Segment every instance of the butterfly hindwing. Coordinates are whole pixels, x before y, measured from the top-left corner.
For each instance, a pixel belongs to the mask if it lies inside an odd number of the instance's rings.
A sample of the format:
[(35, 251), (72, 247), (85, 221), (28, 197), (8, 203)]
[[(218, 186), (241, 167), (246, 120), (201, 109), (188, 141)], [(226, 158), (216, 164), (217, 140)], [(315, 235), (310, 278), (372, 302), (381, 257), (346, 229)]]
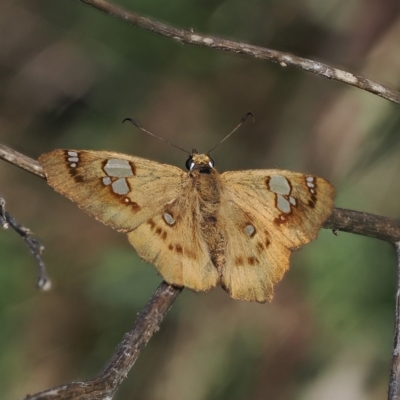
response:
[(234, 298), (243, 300), (264, 302), (273, 298), (273, 286), (280, 281), (289, 264), (290, 251), (282, 243), (275, 239), (274, 233), (267, 230), (253, 214), (244, 212), (236, 203), (224, 200), (221, 206), (221, 216), (225, 223), (226, 232), (236, 232), (228, 236), (225, 257), (225, 263), (221, 279), (223, 288)]
[(169, 201), (173, 200), (180, 196), (184, 179), (186, 175), (181, 169), (140, 158), (112, 152), (100, 151), (65, 150), (56, 150), (40, 156), (39, 161), (43, 168), (49, 184), (56, 190), (77, 203), (80, 207), (100, 221), (122, 231), (132, 230), (151, 217)]
[(198, 206), (198, 200), (196, 192), (191, 187), (189, 180), (188, 185), (180, 197), (171, 204), (167, 204), (162, 208), (151, 218), (134, 230), (128, 233), (129, 240), (142, 258), (154, 264), (165, 280), (169, 283), (190, 288), (196, 291), (207, 291), (219, 284), (219, 275), (210, 258), (209, 251), (201, 233), (199, 221), (200, 217)]

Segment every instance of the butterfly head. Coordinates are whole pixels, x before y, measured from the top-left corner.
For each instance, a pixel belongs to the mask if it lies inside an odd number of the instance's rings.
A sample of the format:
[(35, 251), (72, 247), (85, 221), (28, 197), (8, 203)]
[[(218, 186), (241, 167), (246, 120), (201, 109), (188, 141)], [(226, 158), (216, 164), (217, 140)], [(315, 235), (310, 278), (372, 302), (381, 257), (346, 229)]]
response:
[(186, 164), (186, 168), (190, 171), (197, 170), (201, 173), (209, 174), (214, 168), (214, 162), (212, 158), (208, 155), (206, 154), (198, 154), (196, 150), (193, 150), (189, 158), (187, 159)]

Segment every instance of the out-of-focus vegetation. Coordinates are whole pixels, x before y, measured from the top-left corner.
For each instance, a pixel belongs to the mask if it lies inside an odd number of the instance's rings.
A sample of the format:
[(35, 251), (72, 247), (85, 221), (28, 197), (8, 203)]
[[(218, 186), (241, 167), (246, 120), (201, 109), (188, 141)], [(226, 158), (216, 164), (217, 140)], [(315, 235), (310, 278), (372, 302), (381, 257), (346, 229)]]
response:
[[(180, 44), (127, 25), (73, 0), (2, 0), (0, 6), (0, 142), (33, 157), (56, 148), (104, 149), (122, 152), (184, 167), (185, 154), (121, 122), (126, 116), (138, 119), (146, 128), (187, 149), (208, 150), (236, 125), (243, 113), (251, 111), (256, 117), (213, 153), (218, 170), (278, 167), (317, 174), (327, 178), (337, 187), (337, 206), (397, 217), (400, 212), (400, 123), (398, 107), (369, 93), (299, 71), (245, 57)], [(119, 392), (116, 399), (235, 400), (383, 399), (386, 392), (390, 367), (395, 287), (395, 262), (393, 249), (386, 243), (342, 233), (337, 237), (324, 230), (317, 240), (292, 256), (291, 269), (277, 287), (273, 303), (261, 305), (231, 300), (220, 288), (205, 295), (184, 291)], [(18, 236), (10, 231), (0, 232), (0, 385), (2, 400), (15, 399), (78, 378), (89, 378), (99, 371), (161, 280), (153, 267), (140, 261), (124, 236), (95, 221), (35, 177), (1, 161), (0, 168), (0, 195), (6, 199), (8, 211), (35, 233), (47, 247), (44, 256), (55, 287), (48, 294), (35, 291), (35, 262)], [(400, 88), (400, 8), (397, 0), (313, 1), (309, 0), (143, 1), (115, 0), (120, 5), (175, 26), (273, 48), (311, 58), (354, 72), (395, 88)]]

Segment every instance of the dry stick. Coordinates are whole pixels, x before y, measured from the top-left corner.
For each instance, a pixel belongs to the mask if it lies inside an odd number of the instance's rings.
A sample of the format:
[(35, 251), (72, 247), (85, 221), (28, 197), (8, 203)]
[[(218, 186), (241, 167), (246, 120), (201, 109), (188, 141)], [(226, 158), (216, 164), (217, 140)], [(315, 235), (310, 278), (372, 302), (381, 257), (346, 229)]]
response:
[(45, 178), (45, 175), (40, 164), (36, 161), (4, 145), (0, 144), (0, 158), (26, 171), (34, 174), (42, 178)]
[[(88, 381), (73, 382), (26, 397), (25, 400), (48, 400), (53, 399), (96, 400), (111, 399), (114, 394), (138, 358), (141, 350), (148, 342), (152, 336), (158, 329), (167, 312), (182, 290), (163, 282), (159, 287), (140, 314), (131, 330), (125, 335), (108, 364), (98, 376)], [(335, 208), (332, 215), (325, 223), (324, 228), (344, 231), (371, 237), (397, 244), (398, 253), (400, 258), (400, 221), (398, 220), (361, 212), (343, 209)], [(43, 172), (40, 166), (36, 161), (0, 144), (0, 158), (27, 171), (44, 178)], [(400, 369), (398, 365), (397, 338), (400, 324), (399, 307), (396, 308), (396, 334), (390, 390), (398, 390), (400, 379)], [(389, 400), (400, 399), (391, 396)], [(396, 299), (399, 301), (399, 291)]]
[(51, 282), (48, 277), (44, 261), (43, 262), (42, 254), (44, 247), (38, 240), (33, 237), (29, 229), (25, 227), (20, 224), (6, 211), (5, 206), (5, 200), (0, 197), (0, 223), (4, 229), (8, 229), (10, 226), (15, 232), (19, 234), (28, 246), (31, 252), (35, 258), (38, 266), (38, 271), (37, 288), (45, 291), (50, 290), (51, 286)]
[(163, 281), (137, 318), (131, 330), (126, 334), (108, 363), (103, 370), (96, 378), (87, 381), (73, 382), (32, 395), (28, 395), (24, 400), (46, 400), (55, 399), (60, 400), (64, 399), (83, 400), (98, 400), (111, 399), (126, 376), (138, 358), (142, 348), (146, 345), (156, 331), (170, 308), (182, 290)]
[(393, 90), (373, 81), (357, 75), (308, 59), (296, 56), (286, 53), (262, 47), (250, 45), (245, 43), (240, 43), (212, 36), (199, 34), (192, 31), (182, 30), (154, 20), (140, 16), (123, 8), (107, 2), (103, 0), (78, 0), (109, 15), (123, 20), (131, 24), (142, 28), (163, 36), (176, 40), (181, 43), (207, 47), (224, 51), (247, 55), (264, 60), (268, 60), (279, 64), (283, 67), (292, 66), (319, 75), (342, 82), (372, 93), (391, 101), (400, 104), (400, 92)]
[(400, 241), (395, 243), (397, 255), (397, 281), (396, 304), (395, 329), (394, 336), (394, 341), (392, 361), (392, 365), (389, 385), (388, 400), (400, 400)]

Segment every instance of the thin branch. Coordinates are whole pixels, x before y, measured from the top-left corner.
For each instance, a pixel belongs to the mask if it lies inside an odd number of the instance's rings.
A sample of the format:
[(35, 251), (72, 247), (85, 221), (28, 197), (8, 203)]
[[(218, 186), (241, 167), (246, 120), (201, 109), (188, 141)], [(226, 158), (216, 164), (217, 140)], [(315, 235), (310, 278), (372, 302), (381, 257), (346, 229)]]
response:
[(51, 282), (47, 274), (45, 264), (43, 260), (41, 255), (45, 247), (36, 239), (32, 237), (29, 229), (19, 224), (5, 209), (5, 200), (0, 197), (0, 224), (6, 229), (11, 226), (12, 229), (19, 234), (28, 246), (31, 252), (35, 258), (38, 266), (38, 271), (37, 288), (45, 291), (51, 289)]
[(392, 365), (390, 377), (389, 387), (388, 400), (400, 400), (400, 241), (395, 243), (397, 255), (397, 281), (396, 304), (395, 327), (394, 338), (394, 342), (392, 360)]
[(73, 382), (32, 395), (28, 395), (24, 400), (48, 400), (52, 399), (63, 400), (71, 399), (78, 400), (102, 400), (107, 399), (111, 400), (116, 391), (138, 358), (143, 347), (145, 347), (155, 332), (158, 331), (160, 325), (170, 308), (182, 290), (163, 281), (137, 318), (131, 330), (126, 334), (116, 350), (114, 354), (101, 373), (93, 379), (87, 381)]
[(42, 178), (45, 178), (45, 176), (41, 166), (37, 161), (22, 154), (4, 145), (0, 144), (0, 158), (26, 171), (36, 175)]
[(350, 233), (357, 234), (393, 243), (400, 241), (400, 219), (394, 219), (369, 213), (339, 208), (335, 208), (332, 214), (324, 224), (323, 227), (327, 229), (337, 230)]
[(146, 18), (103, 0), (78, 0), (109, 15), (123, 20), (128, 23), (139, 27), (168, 38), (176, 40), (181, 43), (212, 48), (213, 49), (247, 55), (257, 58), (274, 62), (283, 67), (292, 66), (324, 77), (342, 82), (377, 95), (395, 103), (400, 104), (400, 92), (393, 90), (373, 81), (358, 75), (332, 67), (328, 65), (290, 54), (262, 47), (250, 45), (245, 43), (240, 43), (212, 36), (199, 34), (192, 31), (182, 30), (154, 20)]

